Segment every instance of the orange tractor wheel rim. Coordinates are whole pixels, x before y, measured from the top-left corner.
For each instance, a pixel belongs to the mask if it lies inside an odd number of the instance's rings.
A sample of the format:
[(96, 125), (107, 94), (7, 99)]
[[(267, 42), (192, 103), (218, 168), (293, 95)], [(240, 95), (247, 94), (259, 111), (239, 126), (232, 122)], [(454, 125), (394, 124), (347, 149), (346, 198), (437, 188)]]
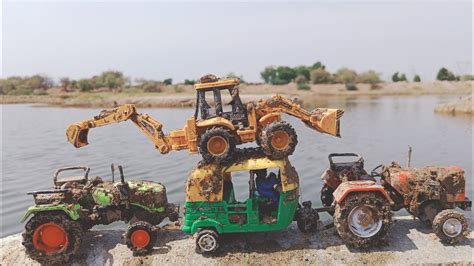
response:
[(136, 230), (131, 234), (131, 242), (134, 247), (139, 248), (143, 248), (147, 246), (150, 242), (150, 236), (148, 232), (144, 230), (140, 229)]
[(207, 144), (207, 148), (210, 153), (214, 155), (222, 155), (227, 149), (228, 144), (225, 138), (221, 136), (214, 136), (210, 138)]
[(57, 224), (53, 223), (48, 223), (40, 225), (34, 232), (33, 237), (33, 244), (36, 249), (42, 251), (47, 254), (56, 253), (60, 252), (67, 248), (68, 244), (68, 237), (66, 232), (63, 227)]
[(271, 143), (274, 148), (282, 150), (282, 149), (286, 149), (289, 146), (290, 142), (290, 137), (288, 133), (282, 130), (277, 130), (279, 131), (274, 132), (273, 137), (272, 135)]

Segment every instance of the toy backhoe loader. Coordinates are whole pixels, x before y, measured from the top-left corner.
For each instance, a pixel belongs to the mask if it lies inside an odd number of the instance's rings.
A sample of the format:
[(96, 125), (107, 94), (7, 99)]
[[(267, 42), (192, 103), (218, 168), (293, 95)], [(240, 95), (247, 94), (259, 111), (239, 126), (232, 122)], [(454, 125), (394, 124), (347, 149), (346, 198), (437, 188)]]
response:
[[(195, 114), (187, 120), (183, 129), (171, 131), (168, 136), (163, 133), (161, 123), (148, 115), (137, 113), (135, 106), (131, 104), (126, 104), (111, 110), (105, 110), (92, 119), (72, 124), (68, 128), (66, 134), (69, 142), (77, 148), (87, 145), (87, 137), (89, 129), (130, 120), (152, 141), (161, 154), (165, 154), (172, 150), (180, 150), (187, 149), (191, 154), (199, 151), (206, 162), (224, 162), (232, 158), (236, 145), (249, 142), (257, 141), (267, 155), (276, 159), (280, 159), (292, 154), (297, 144), (297, 136), (293, 127), (286, 122), (281, 120), (281, 113), (285, 113), (299, 119), (309, 127), (319, 132), (339, 137), (339, 120), (345, 111), (338, 109), (316, 108), (310, 113), (290, 100), (280, 96), (275, 96), (257, 103), (250, 102), (244, 105), (239, 96), (238, 86), (240, 83), (240, 79), (229, 79), (219, 80), (215, 75), (205, 75), (194, 87), (197, 93)], [(223, 106), (221, 93), (227, 93), (231, 96), (230, 106)], [(209, 102), (205, 99), (212, 94), (213, 101)]]

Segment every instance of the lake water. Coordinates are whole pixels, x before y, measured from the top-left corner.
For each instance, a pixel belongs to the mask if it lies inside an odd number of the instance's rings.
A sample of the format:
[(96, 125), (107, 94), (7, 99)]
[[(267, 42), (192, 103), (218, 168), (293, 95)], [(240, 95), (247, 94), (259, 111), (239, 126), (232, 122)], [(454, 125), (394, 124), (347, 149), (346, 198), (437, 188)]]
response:
[[(184, 203), (184, 185), (188, 174), (200, 159), (199, 155), (188, 155), (187, 151), (172, 152), (166, 155), (161, 155), (141, 132), (130, 121), (102, 128), (92, 129), (89, 134), (89, 145), (78, 150), (68, 143), (65, 136), (65, 130), (70, 123), (93, 117), (98, 113), (99, 109), (54, 108), (25, 105), (2, 105), (2, 141), (3, 165), (1, 181), (1, 236), (17, 233), (23, 230), (23, 225), (19, 221), (28, 206), (33, 205), (33, 199), (25, 192), (52, 188), (52, 174), (56, 169), (63, 166), (84, 165), (91, 167), (91, 176), (99, 175), (104, 179), (110, 179), (110, 163), (122, 164), (127, 179), (145, 179), (161, 182), (167, 186), (169, 202)], [(319, 193), (321, 186), (320, 174), (328, 167), (327, 155), (332, 152), (356, 152), (365, 157), (367, 171), (382, 163), (387, 164), (395, 159), (405, 165), (408, 145), (413, 147), (412, 166), (421, 166), (430, 164), (459, 165), (465, 169), (468, 182), (468, 195), (473, 199), (472, 178), (472, 119), (436, 115), (433, 111), (435, 104), (449, 100), (453, 97), (422, 96), (424, 97), (395, 97), (344, 99), (324, 99), (321, 103), (330, 107), (344, 108), (346, 111), (341, 123), (342, 138), (323, 135), (305, 127), (302, 123), (290, 117), (286, 117), (295, 127), (299, 137), (299, 143), (294, 155), (289, 158), (300, 174), (303, 200), (312, 200), (314, 205), (320, 206)], [(165, 132), (183, 126), (186, 118), (194, 114), (192, 109), (140, 109), (140, 111), (148, 113), (163, 123)], [(248, 193), (247, 182), (234, 180), (237, 199), (245, 198)]]

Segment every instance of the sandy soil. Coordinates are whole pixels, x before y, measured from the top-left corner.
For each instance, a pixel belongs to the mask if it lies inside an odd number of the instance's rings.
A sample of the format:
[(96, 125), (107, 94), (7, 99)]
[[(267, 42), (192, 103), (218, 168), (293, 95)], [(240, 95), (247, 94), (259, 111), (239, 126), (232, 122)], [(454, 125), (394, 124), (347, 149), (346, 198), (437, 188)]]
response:
[[(163, 264), (194, 265), (235, 265), (248, 264), (259, 265), (318, 264), (327, 265), (350, 264), (392, 264), (459, 263), (464, 265), (474, 263), (474, 233), (471, 231), (467, 239), (455, 246), (445, 245), (439, 242), (430, 229), (410, 217), (398, 217), (390, 233), (389, 241), (386, 245), (365, 250), (357, 250), (346, 247), (336, 233), (334, 227), (311, 235), (307, 235), (300, 233), (294, 224), (282, 232), (228, 235), (223, 238), (220, 251), (213, 257), (205, 257), (194, 252), (194, 238), (176, 229), (160, 232), (159, 239), (152, 255), (144, 257), (133, 257), (131, 253), (123, 243), (122, 237), (123, 231), (115, 230), (91, 231), (86, 234), (80, 251), (72, 265), (159, 265)], [(27, 257), (21, 244), (21, 236), (17, 234), (4, 238), (0, 241), (2, 265), (39, 265)], [(474, 224), (472, 217), (470, 223), (471, 229)]]
[(454, 115), (474, 115), (474, 103), (472, 99), (472, 96), (467, 96), (469, 97), (462, 98), (456, 101), (448, 103), (438, 105), (435, 109), (435, 112), (445, 114)]
[[(278, 86), (265, 84), (255, 85), (244, 84), (240, 85), (241, 95), (244, 101), (251, 101), (277, 94), (285, 95), (289, 97), (303, 99), (307, 102), (311, 102), (323, 96), (347, 97), (368, 96), (396, 96), (405, 95), (409, 96), (418, 95), (466, 95), (471, 94), (472, 90), (473, 82), (433, 82), (417, 83), (409, 82), (387, 83), (382, 83), (378, 89), (372, 89), (370, 85), (366, 84), (357, 84), (358, 91), (346, 91), (344, 84), (329, 84), (311, 85), (311, 89), (307, 91), (302, 90), (298, 90), (296, 84), (292, 83)], [(86, 93), (62, 93), (57, 90), (51, 89), (48, 95), (22, 95), (18, 96), (10, 95), (3, 95), (0, 102), (4, 104), (25, 103), (37, 103), (55, 106), (76, 107), (108, 108), (125, 103), (132, 103), (139, 107), (189, 107), (195, 105), (195, 95), (192, 86), (180, 86), (180, 93), (176, 92), (175, 85), (165, 87), (161, 93), (122, 92), (116, 93), (108, 92)]]

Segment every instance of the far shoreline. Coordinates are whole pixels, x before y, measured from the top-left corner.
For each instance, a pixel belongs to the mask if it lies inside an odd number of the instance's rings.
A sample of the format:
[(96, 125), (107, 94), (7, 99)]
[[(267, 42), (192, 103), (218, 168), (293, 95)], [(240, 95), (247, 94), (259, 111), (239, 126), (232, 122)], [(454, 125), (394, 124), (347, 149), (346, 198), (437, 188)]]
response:
[[(412, 82), (380, 83), (375, 90), (368, 84), (357, 84), (358, 91), (348, 91), (343, 84), (323, 84), (311, 85), (309, 90), (298, 90), (297, 85), (293, 83), (282, 85), (259, 84), (255, 85), (243, 83), (240, 87), (240, 94), (243, 102), (254, 101), (277, 94), (285, 96), (292, 99), (296, 99), (304, 104), (315, 101), (319, 98), (336, 98), (402, 96), (444, 95), (455, 96), (464, 96), (472, 94), (474, 81), (448, 82), (438, 82)], [(60, 92), (57, 88), (49, 90), (46, 94), (38, 95), (2, 95), (0, 104), (36, 104), (59, 107), (92, 108), (110, 108), (127, 103), (135, 104), (138, 108), (186, 108), (195, 106), (195, 95), (192, 86), (181, 85), (169, 85), (164, 88), (162, 92), (156, 93), (135, 91), (103, 92)], [(177, 86), (179, 86), (179, 92), (175, 92)]]

